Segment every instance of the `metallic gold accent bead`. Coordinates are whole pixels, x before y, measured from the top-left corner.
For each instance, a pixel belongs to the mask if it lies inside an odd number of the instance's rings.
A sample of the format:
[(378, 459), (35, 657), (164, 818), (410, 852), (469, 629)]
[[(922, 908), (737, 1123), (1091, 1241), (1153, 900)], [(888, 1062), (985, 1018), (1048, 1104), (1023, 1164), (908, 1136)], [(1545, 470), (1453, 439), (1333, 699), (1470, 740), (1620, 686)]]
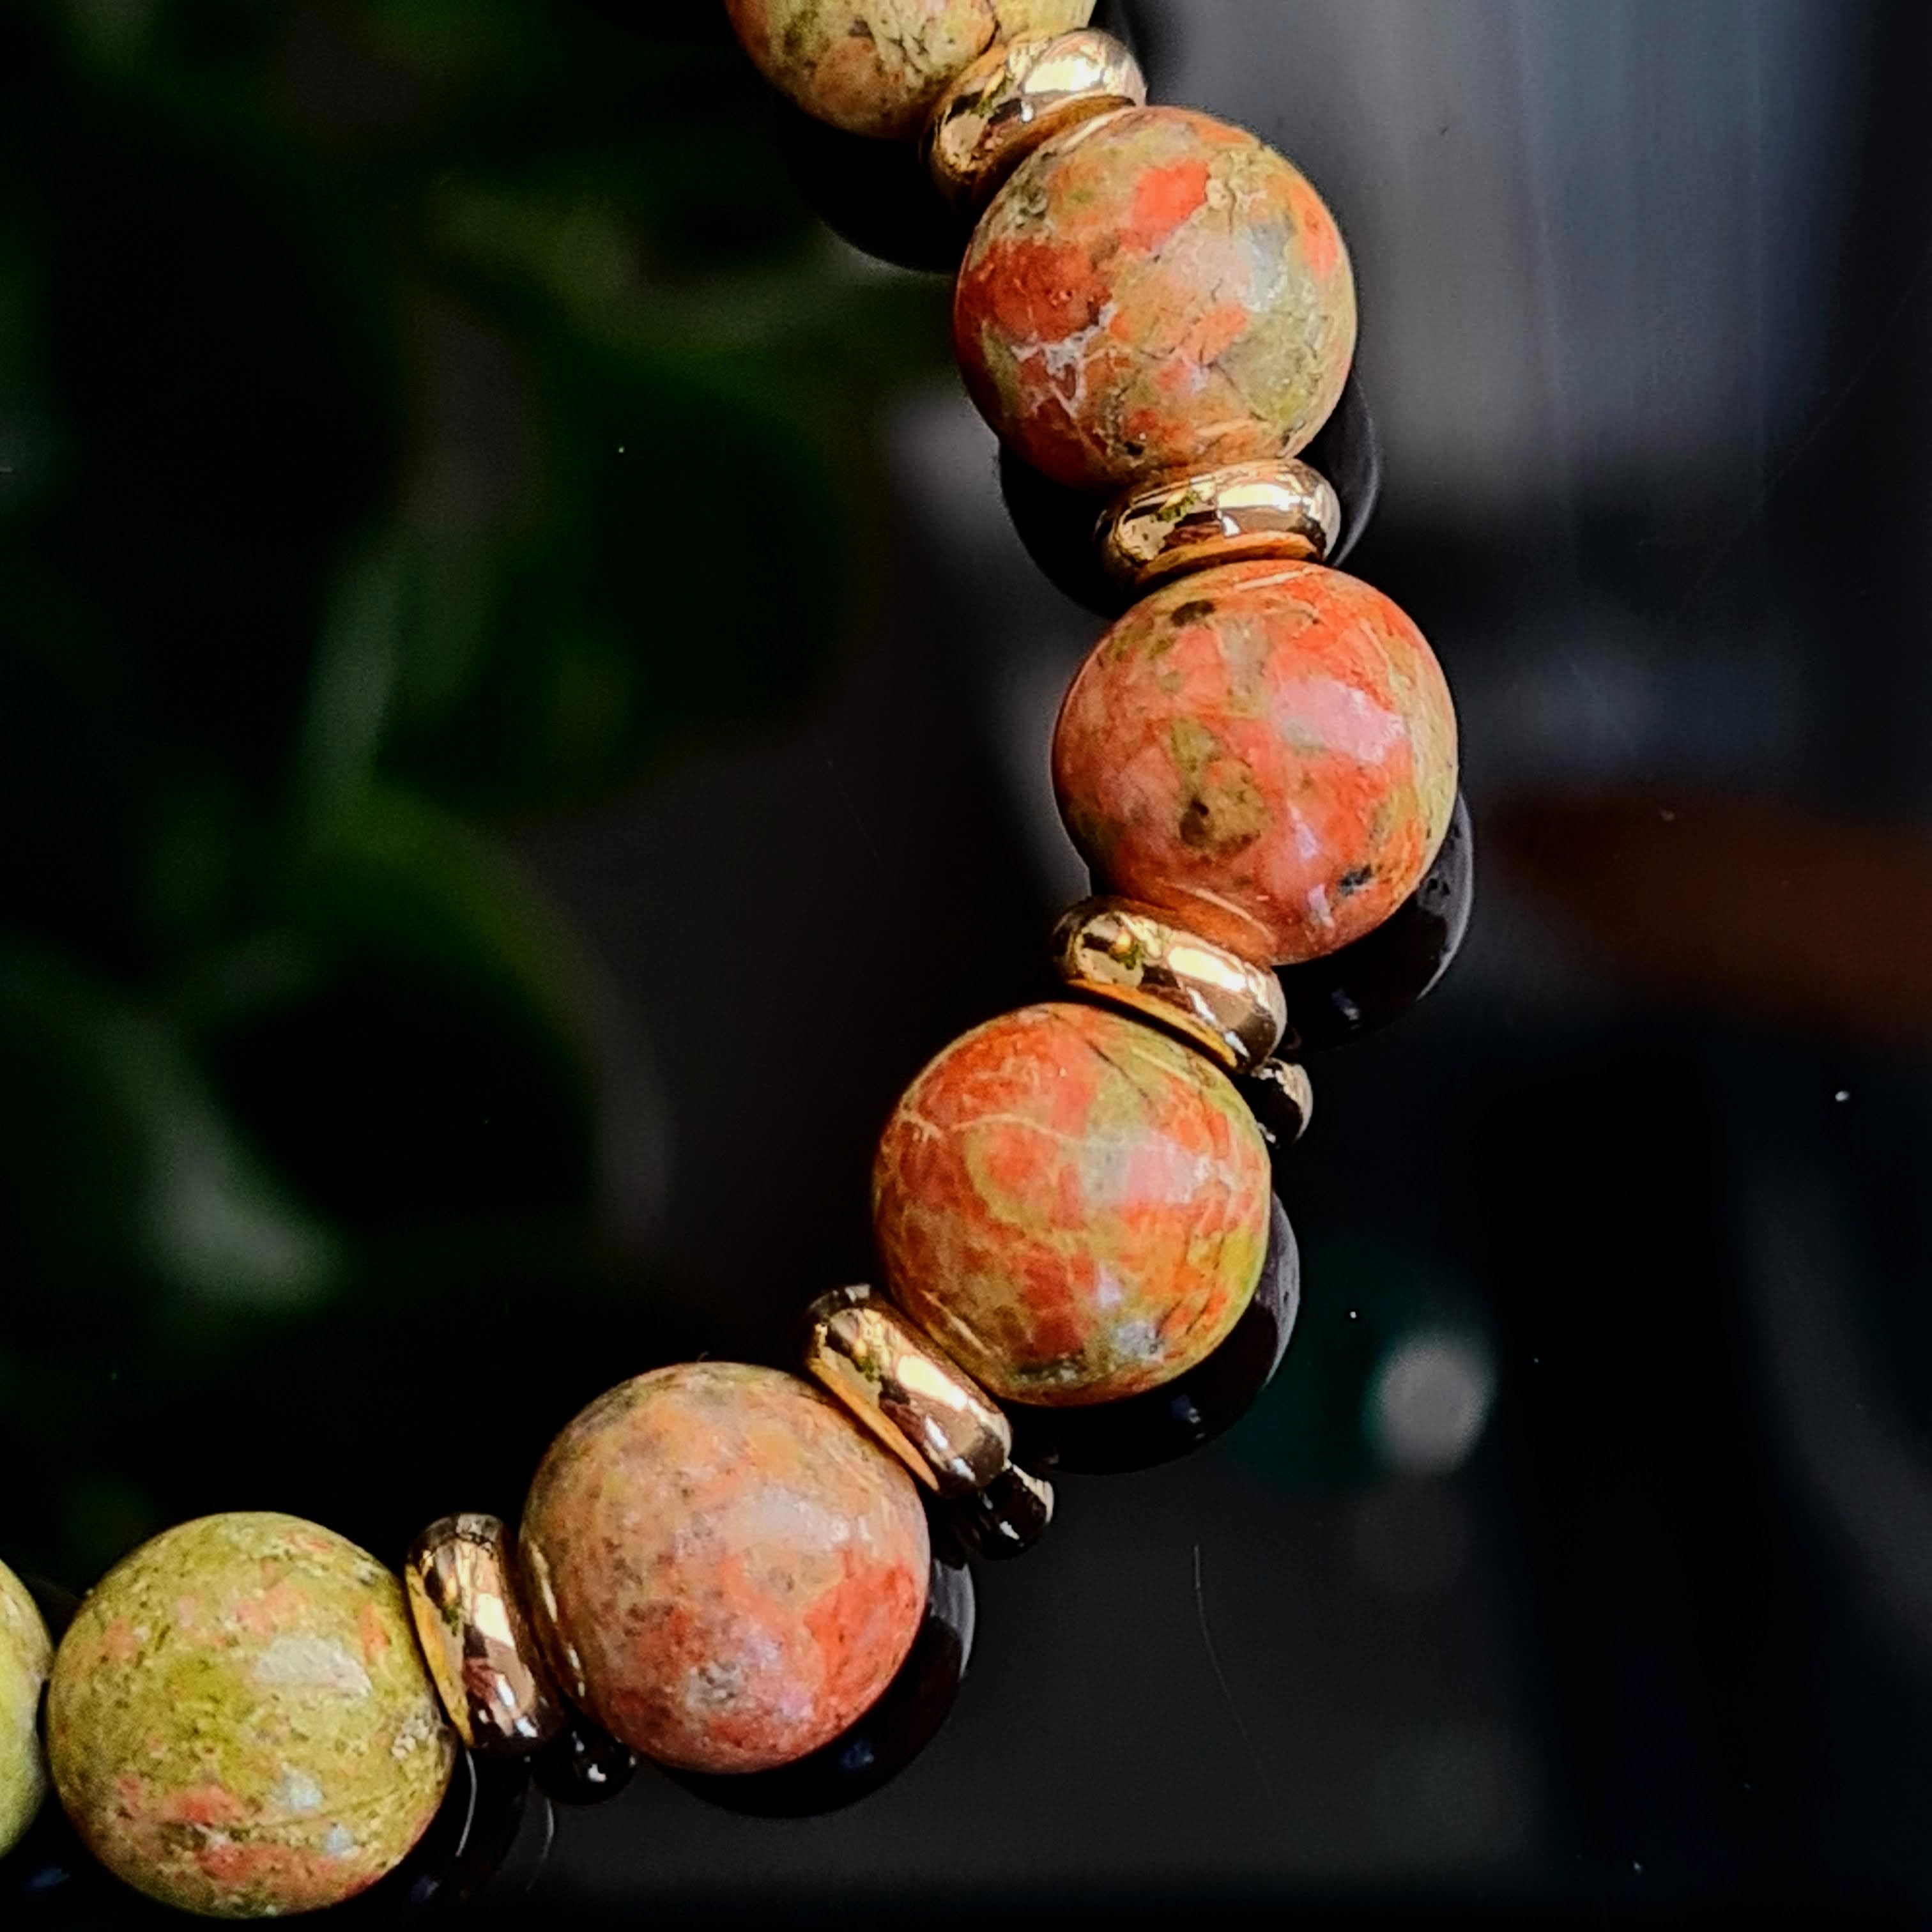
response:
[(566, 1714), (539, 1661), (540, 1654), (516, 1594), (512, 1534), (502, 1520), (487, 1514), (463, 1514), (439, 1520), (416, 1538), (404, 1570), (410, 1610), (430, 1676), (458, 1736), (466, 1747), (490, 1754), (519, 1754), (535, 1750), (562, 1730)]
[(1060, 919), (1054, 934), (1054, 964), (1069, 986), (1162, 1023), (1203, 1050), (1231, 1072), (1243, 1073), (1267, 1058), (1282, 1039), (1286, 1021), (1285, 1000), (1275, 974), (1226, 949), (1194, 937), (1153, 909), (1117, 898), (1096, 898), (1075, 906)]
[(1244, 1094), (1268, 1140), (1276, 1145), (1292, 1145), (1305, 1133), (1312, 1119), (1314, 1102), (1312, 1082), (1305, 1069), (1299, 1064), (1270, 1058), (1254, 1069), (1244, 1084)]
[(1048, 139), (1102, 113), (1146, 104), (1148, 83), (1131, 51), (1098, 28), (1083, 28), (1066, 33), (1020, 36), (991, 48), (954, 81), (934, 110), (925, 137), (928, 168), (940, 193), (953, 204), (969, 208), (982, 206), (1024, 158)]
[(1341, 537), (1342, 511), (1336, 490), (1316, 470), (1298, 460), (1279, 459), (1235, 464), (1158, 481), (1127, 491), (1102, 514), (1096, 531), (1104, 567), (1112, 577), (1135, 588), (1147, 588), (1180, 574), (1235, 561), (1278, 558), (1322, 562)]
[(886, 1300), (865, 1286), (854, 1286), (822, 1296), (806, 1311), (804, 1365), (808, 1372), (927, 1486), (946, 1496), (965, 1496), (986, 1486), (1006, 1468), (1012, 1445), (1011, 1426), (994, 1402), (926, 1335)]

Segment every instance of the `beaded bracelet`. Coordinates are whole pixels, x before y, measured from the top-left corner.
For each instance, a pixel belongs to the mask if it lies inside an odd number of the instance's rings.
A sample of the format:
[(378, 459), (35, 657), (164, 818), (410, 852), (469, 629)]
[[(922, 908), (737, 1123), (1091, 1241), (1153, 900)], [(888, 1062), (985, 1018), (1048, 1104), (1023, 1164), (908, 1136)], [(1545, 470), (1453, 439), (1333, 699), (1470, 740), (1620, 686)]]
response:
[(740, 1809), (807, 1809), (869, 1789), (931, 1737), (962, 1674), (974, 1612), (966, 1558), (1022, 1552), (1051, 1522), (1050, 1470), (1127, 1467), (1194, 1446), (1228, 1424), (1274, 1372), (1294, 1321), (1299, 1265), (1270, 1161), (1307, 1124), (1312, 1091), (1295, 1060), (1426, 991), (1460, 940), (1469, 877), (1450, 693), (1421, 633), (1384, 596), (1335, 568), (1346, 505), (1303, 452), (1343, 398), (1356, 334), (1352, 268), (1333, 218), (1300, 172), (1250, 134), (1198, 112), (1153, 106), (1130, 50), (1088, 24), (1094, 0), (726, 0), (734, 28), (764, 74), (806, 113), (848, 134), (916, 140), (940, 194), (975, 220), (956, 282), (954, 340), (968, 388), (1028, 488), (1086, 499), (1094, 555), (1120, 614), (1075, 676), (1054, 728), (1052, 777), (1066, 829), (1105, 890), (1060, 920), (1051, 952), (1066, 998), (994, 1018), (950, 1044), (914, 1079), (886, 1124), (872, 1171), (874, 1230), (886, 1292), (841, 1288), (807, 1310), (799, 1376), (708, 1360), (640, 1375), (592, 1402), (544, 1454), (515, 1535), (494, 1516), (456, 1515), (423, 1532), (398, 1579), (342, 1537), (288, 1516), (230, 1513), (166, 1530), (120, 1562), (76, 1610), (56, 1649), (34, 1599), (0, 1567), (0, 1853), (19, 1842), (51, 1782), (86, 1847), (128, 1884), (184, 1910), (242, 1917), (334, 1905), (397, 1868), (442, 1807), (455, 1766), (533, 1762), (591, 1791), (615, 1788), (640, 1754)]

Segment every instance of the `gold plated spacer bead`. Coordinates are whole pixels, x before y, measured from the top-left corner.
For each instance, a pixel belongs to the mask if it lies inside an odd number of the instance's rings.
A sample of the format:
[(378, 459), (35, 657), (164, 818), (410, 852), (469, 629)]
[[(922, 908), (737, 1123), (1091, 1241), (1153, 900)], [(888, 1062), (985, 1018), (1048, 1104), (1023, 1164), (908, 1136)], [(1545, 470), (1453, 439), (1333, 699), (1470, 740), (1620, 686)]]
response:
[(1146, 104), (1148, 84), (1132, 53), (1119, 41), (1099, 29), (1084, 28), (1061, 34), (1021, 36), (992, 47), (958, 77), (938, 103), (928, 124), (925, 144), (928, 171), (942, 195), (954, 205), (974, 209), (983, 205), (1024, 158), (1048, 139), (1102, 113)]
[(1054, 966), (1070, 986), (1162, 1024), (1206, 1052), (1232, 1072), (1244, 1073), (1265, 1060), (1282, 1038), (1287, 1018), (1284, 995), (1274, 973), (1174, 926), (1161, 913), (1123, 899), (1096, 898), (1077, 904), (1061, 917), (1054, 934)]
[(512, 1533), (500, 1519), (487, 1514), (464, 1514), (440, 1519), (416, 1537), (404, 1570), (411, 1613), (432, 1679), (458, 1738), (466, 1747), (490, 1754), (515, 1755), (533, 1751), (562, 1730), (566, 1714), (539, 1660), (540, 1654), (516, 1594)]
[(1314, 1098), (1312, 1082), (1304, 1067), (1298, 1064), (1270, 1058), (1254, 1069), (1247, 1077), (1244, 1094), (1267, 1138), (1275, 1145), (1293, 1145), (1306, 1132), (1312, 1118)]
[(806, 1369), (925, 1485), (944, 1496), (965, 1496), (986, 1486), (1007, 1468), (1013, 1438), (1006, 1417), (972, 1379), (886, 1298), (862, 1286), (844, 1288), (821, 1297), (807, 1310), (804, 1358)]
[(1276, 558), (1321, 562), (1334, 550), (1342, 532), (1340, 498), (1325, 478), (1299, 460), (1284, 458), (1231, 464), (1156, 481), (1126, 492), (1101, 515), (1096, 532), (1104, 567), (1116, 580), (1136, 589), (1148, 588), (1182, 573), (1241, 560)]

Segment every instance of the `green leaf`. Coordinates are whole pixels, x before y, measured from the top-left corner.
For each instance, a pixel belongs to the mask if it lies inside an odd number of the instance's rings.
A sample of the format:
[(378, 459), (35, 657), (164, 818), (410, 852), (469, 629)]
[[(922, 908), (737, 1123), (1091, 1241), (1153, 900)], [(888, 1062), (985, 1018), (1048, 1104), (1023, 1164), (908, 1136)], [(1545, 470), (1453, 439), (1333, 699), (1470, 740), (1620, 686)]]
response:
[(282, 1313), (313, 1306), (339, 1282), (346, 1258), (340, 1238), (295, 1201), (240, 1137), (181, 1033), (164, 1016), (69, 964), (11, 948), (0, 954), (0, 1119), (8, 1222), (20, 1245), (18, 1279), (28, 1286), (22, 1324), (62, 1304), (57, 1288), (118, 1300), (129, 1278), (154, 1281), (194, 1303)]

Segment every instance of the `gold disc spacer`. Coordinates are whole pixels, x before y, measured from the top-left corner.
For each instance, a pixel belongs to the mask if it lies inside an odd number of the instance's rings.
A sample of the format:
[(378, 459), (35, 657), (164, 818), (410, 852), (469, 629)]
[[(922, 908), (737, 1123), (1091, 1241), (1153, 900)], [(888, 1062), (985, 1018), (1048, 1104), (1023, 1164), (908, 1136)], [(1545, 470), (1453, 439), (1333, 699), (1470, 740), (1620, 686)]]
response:
[(1195, 937), (1155, 910), (1125, 900), (1102, 898), (1082, 902), (1064, 914), (1055, 929), (1053, 946), (1054, 966), (1069, 986), (1162, 1024), (1206, 1052), (1231, 1073), (1244, 1073), (1267, 1059), (1283, 1036), (1287, 1017), (1285, 998), (1274, 973), (1222, 946)]
[(1054, 136), (1102, 113), (1146, 104), (1147, 83), (1134, 55), (1119, 41), (1097, 28), (1082, 28), (1058, 34), (1023, 35), (990, 48), (952, 82), (934, 110), (923, 142), (928, 171), (941, 194), (953, 205), (973, 210), (983, 206), (1028, 154)]
[(534, 1751), (563, 1727), (564, 1709), (550, 1682), (517, 1595), (511, 1532), (500, 1519), (486, 1514), (462, 1514), (434, 1522), (416, 1538), (403, 1570), (408, 1602), (429, 1673), (458, 1736), (466, 1748), (492, 1754), (514, 1755)]
[(989, 1396), (891, 1303), (867, 1287), (856, 1285), (820, 1297), (807, 1311), (803, 1354), (806, 1370), (927, 1487), (944, 1496), (959, 1496), (982, 1489), (1007, 1469), (1012, 1444), (1011, 1425)]
[(1334, 550), (1342, 531), (1340, 499), (1328, 481), (1306, 463), (1285, 458), (1227, 465), (1156, 481), (1129, 490), (1102, 513), (1095, 531), (1104, 568), (1116, 580), (1136, 590), (1148, 588), (1182, 573), (1255, 558), (1322, 562)]

